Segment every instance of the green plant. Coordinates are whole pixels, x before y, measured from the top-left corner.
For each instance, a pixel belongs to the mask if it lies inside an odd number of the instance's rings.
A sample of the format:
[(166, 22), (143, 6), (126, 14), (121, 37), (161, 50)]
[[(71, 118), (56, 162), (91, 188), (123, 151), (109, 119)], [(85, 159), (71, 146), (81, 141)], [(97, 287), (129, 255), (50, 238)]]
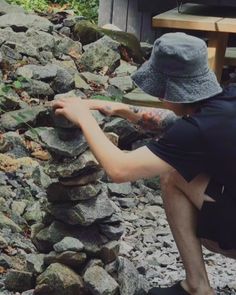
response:
[(74, 9), (76, 13), (84, 16), (91, 20), (96, 21), (97, 21), (98, 15), (98, 10), (99, 0), (89, 0), (91, 1), (83, 0), (72, 0), (71, 2), (71, 6), (73, 10)]
[(78, 15), (82, 15), (89, 19), (90, 20), (96, 22), (98, 17), (98, 12), (99, 0), (68, 0), (70, 1), (62, 0), (51, 0), (53, 1), (45, 0), (6, 0), (9, 2), (7, 3), (12, 3), (23, 6), (26, 10), (43, 11), (48, 11), (52, 4), (57, 4), (61, 6), (66, 5), (67, 5), (67, 7), (72, 9)]
[(48, 9), (49, 5), (47, 0), (7, 0), (7, 2), (11, 4), (11, 3), (14, 4), (20, 5), (27, 10), (32, 11), (46, 11)]
[(11, 90), (13, 89), (16, 90), (21, 89), (23, 85), (22, 85), (23, 83), (28, 81), (28, 79), (22, 76), (19, 76), (16, 80), (8, 84), (2, 85), (0, 85), (0, 95), (2, 92), (7, 93)]

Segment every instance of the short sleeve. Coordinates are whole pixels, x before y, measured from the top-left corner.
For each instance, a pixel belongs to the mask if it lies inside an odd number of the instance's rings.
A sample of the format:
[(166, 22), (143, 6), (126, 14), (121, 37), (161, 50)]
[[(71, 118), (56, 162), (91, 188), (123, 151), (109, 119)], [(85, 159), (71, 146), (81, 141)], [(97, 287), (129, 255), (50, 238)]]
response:
[(167, 131), (161, 139), (152, 141), (146, 145), (153, 153), (176, 169), (185, 179), (185, 180), (189, 182), (198, 175), (202, 173), (206, 172), (206, 154), (204, 148), (204, 144), (201, 133), (197, 125), (192, 121), (186, 117), (182, 119), (177, 120), (175, 124)]

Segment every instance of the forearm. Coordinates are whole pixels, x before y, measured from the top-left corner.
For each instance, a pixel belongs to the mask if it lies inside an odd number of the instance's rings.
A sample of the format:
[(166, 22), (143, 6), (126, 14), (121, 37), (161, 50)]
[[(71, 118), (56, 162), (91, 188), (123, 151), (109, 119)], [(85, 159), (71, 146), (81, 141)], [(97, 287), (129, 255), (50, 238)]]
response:
[(153, 154), (147, 147), (143, 147), (128, 153), (121, 150), (111, 142), (103, 132), (95, 119), (91, 113), (86, 102), (79, 98), (71, 97), (73, 98), (62, 99), (54, 101), (52, 105), (56, 115), (60, 115), (63, 116), (69, 120), (74, 124), (80, 127), (92, 151), (97, 159), (108, 175), (113, 181), (118, 182), (133, 181), (145, 177), (151, 177), (163, 173), (170, 169), (170, 166)]
[(145, 130), (150, 131), (163, 131), (167, 128), (173, 124), (178, 117), (171, 111), (164, 109), (159, 108), (143, 107), (124, 104), (120, 104), (120, 109), (118, 108), (116, 109), (115, 114), (116, 115), (129, 120), (131, 122), (135, 124)]
[(112, 116), (118, 116), (122, 118), (126, 119), (140, 127), (145, 130), (152, 131), (164, 131), (168, 127), (172, 125), (177, 118), (177, 116), (172, 112), (168, 110), (159, 108), (143, 107), (130, 105), (119, 102), (104, 101), (94, 100), (88, 99), (86, 102), (89, 108), (98, 110), (107, 115)]

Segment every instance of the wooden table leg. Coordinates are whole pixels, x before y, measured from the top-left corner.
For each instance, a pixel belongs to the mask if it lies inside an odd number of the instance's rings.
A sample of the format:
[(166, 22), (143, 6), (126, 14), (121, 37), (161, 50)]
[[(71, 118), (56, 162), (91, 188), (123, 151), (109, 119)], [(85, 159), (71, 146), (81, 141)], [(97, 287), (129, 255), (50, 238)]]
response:
[(227, 47), (229, 34), (228, 33), (218, 32), (208, 32), (208, 53), (210, 57), (209, 61), (209, 65), (210, 67), (215, 73), (219, 82), (221, 81), (222, 72), (224, 64), (225, 54), (226, 49)]

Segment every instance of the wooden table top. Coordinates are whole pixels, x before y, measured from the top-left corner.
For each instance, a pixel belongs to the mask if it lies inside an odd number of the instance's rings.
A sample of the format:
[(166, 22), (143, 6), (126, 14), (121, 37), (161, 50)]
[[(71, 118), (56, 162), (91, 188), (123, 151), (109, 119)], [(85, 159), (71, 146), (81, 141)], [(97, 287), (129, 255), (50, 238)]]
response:
[(236, 33), (236, 9), (234, 8), (228, 9), (220, 7), (213, 8), (209, 6), (198, 4), (187, 3), (183, 5), (182, 4), (181, 13), (179, 13), (177, 8), (168, 11), (153, 17), (152, 22), (152, 26), (155, 28), (170, 28), (181, 29), (194, 30), (216, 32)]

